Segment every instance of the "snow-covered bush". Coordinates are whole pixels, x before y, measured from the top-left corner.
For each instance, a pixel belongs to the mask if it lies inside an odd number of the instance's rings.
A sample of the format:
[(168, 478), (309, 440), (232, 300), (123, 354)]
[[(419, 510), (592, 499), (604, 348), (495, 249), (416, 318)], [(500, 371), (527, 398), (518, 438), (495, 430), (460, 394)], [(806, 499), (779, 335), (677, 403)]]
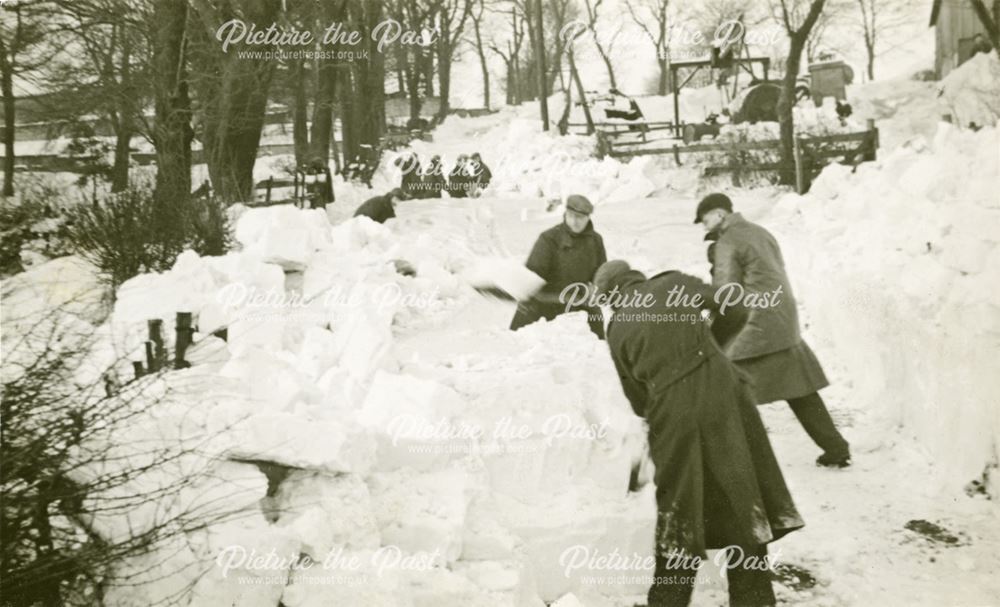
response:
[[(212, 436), (189, 413), (201, 404), (191, 399), (197, 378), (149, 376), (118, 389), (98, 372), (81, 382), (80, 367), (93, 360), (94, 328), (84, 322), (73, 325), (36, 325), (29, 340), (4, 337), (4, 349), (24, 350), (25, 341), (44, 346), (12, 363), (5, 357), (0, 412), (0, 459), (0, 490), (4, 494), (0, 515), (4, 538), (0, 545), (0, 576), (4, 582), (4, 605), (104, 605), (111, 595), (129, 590), (143, 574), (173, 581), (168, 597), (146, 595), (144, 604), (187, 604), (184, 596), (202, 573), (187, 552), (163, 553), (161, 545), (193, 545), (204, 529), (250, 519), (267, 487), (266, 477), (252, 465), (210, 459), (200, 450)], [(154, 555), (155, 570), (130, 571), (125, 564)]]
[(173, 202), (169, 205), (157, 204), (152, 188), (145, 185), (136, 185), (121, 193), (110, 195), (98, 203), (78, 207), (73, 215), (73, 228), (69, 234), (73, 244), (79, 254), (99, 267), (112, 286), (118, 286), (130, 278), (144, 272), (154, 272), (168, 269), (182, 251), (189, 248), (206, 255), (222, 255), (228, 247), (229, 242), (227, 214), (218, 201), (212, 198)]
[(19, 199), (0, 199), (0, 276), (9, 276), (41, 261), (67, 254), (69, 249), (66, 239), (68, 228), (60, 192), (57, 188), (38, 181), (28, 181), (22, 185)]

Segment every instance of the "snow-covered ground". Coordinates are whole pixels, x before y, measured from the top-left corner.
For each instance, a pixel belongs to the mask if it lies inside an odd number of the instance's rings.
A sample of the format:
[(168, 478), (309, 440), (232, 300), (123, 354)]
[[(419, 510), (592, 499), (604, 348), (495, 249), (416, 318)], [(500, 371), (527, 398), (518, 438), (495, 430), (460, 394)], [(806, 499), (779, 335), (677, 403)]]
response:
[[(781, 242), (809, 340), (833, 382), (823, 395), (854, 449), (854, 466), (838, 472), (815, 467), (816, 449), (783, 403), (761, 407), (772, 441), (807, 527), (775, 544), (780, 599), (795, 605), (992, 605), (1000, 598), (1000, 532), (996, 476), (979, 492), (968, 485), (995, 466), (1000, 433), (999, 385), (993, 366), (1000, 344), (1000, 220), (998, 132), (994, 125), (973, 132), (938, 123), (938, 100), (932, 84), (904, 81), (855, 90), (860, 118), (878, 118), (883, 146), (875, 163), (826, 169), (805, 197), (770, 186), (739, 190), (660, 160), (636, 159), (627, 164), (592, 157), (593, 139), (539, 133), (533, 106), (480, 118), (450, 119), (413, 150), (446, 158), (479, 150), (494, 170), (494, 183), (482, 199), (406, 201), (386, 225), (349, 217), (361, 200), (396, 184), (389, 159), (374, 179), (375, 192), (337, 181), (337, 201), (324, 211), (287, 208), (233, 209), (240, 249), (217, 259), (184, 254), (169, 273), (139, 276), (122, 286), (107, 321), (97, 312), (103, 300), (86, 266), (70, 258), (41, 265), (4, 284), (5, 340), (29, 327), (8, 321), (29, 315), (38, 302), (67, 307), (61, 321), (79, 328), (74, 312), (99, 325), (100, 341), (78, 382), (106, 361), (128, 378), (145, 336), (147, 318), (165, 318), (168, 337), (176, 311), (196, 312), (199, 327), (189, 369), (154, 380), (153, 394), (177, 393), (151, 407), (136, 432), (149, 440), (206, 440), (203, 458), (211, 479), (158, 508), (104, 518), (97, 526), (113, 537), (193, 504), (245, 509), (245, 516), (200, 529), (120, 566), (135, 585), (108, 589), (111, 604), (143, 605), (192, 583), (192, 605), (513, 606), (629, 605), (643, 600), (649, 570), (635, 564), (652, 553), (653, 493), (626, 491), (632, 463), (641, 460), (645, 435), (622, 395), (607, 350), (575, 315), (509, 333), (513, 305), (480, 295), (469, 285), (483, 264), (499, 268), (522, 261), (538, 233), (561, 219), (546, 203), (577, 191), (591, 197), (609, 254), (650, 272), (674, 267), (707, 277), (702, 233), (690, 220), (698, 198), (709, 190), (726, 189), (745, 216), (770, 228)], [(694, 605), (725, 604), (724, 578), (708, 563)], [(253, 549), (327, 564), (294, 571), (289, 560), (264, 566), (239, 556)], [(148, 488), (191, 470), (180, 466), (143, 479)], [(288, 473), (276, 482), (265, 476), (265, 463)], [(415, 278), (396, 272), (396, 259), (416, 268)], [(264, 176), (282, 161), (276, 156), (255, 169)], [(228, 343), (209, 335), (220, 327), (228, 328)]]

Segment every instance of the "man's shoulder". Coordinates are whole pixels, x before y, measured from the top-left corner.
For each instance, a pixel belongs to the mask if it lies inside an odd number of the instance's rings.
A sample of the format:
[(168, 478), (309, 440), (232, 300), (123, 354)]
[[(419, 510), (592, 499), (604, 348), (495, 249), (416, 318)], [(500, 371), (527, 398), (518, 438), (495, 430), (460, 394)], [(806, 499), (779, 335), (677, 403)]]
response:
[(771, 234), (768, 230), (759, 224), (743, 219), (741, 221), (735, 222), (722, 231), (717, 241), (722, 244), (728, 244), (740, 242), (748, 242), (763, 237), (771, 238)]

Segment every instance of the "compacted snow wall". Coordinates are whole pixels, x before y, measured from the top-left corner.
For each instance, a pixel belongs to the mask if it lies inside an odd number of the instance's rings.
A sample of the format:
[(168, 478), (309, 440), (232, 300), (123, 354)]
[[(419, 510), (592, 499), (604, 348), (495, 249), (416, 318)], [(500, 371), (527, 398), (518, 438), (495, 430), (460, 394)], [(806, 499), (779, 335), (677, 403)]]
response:
[[(583, 583), (581, 567), (567, 567), (564, 552), (651, 554), (655, 509), (652, 486), (630, 494), (628, 478), (645, 442), (643, 425), (627, 405), (606, 349), (577, 314), (510, 333), (503, 324), (460, 323), (461, 313), (474, 315), (484, 300), (468, 283), (489, 266), (523, 281), (521, 263), (497, 261), (488, 208), (424, 201), (402, 206), (398, 218), (383, 226), (361, 217), (331, 226), (324, 212), (282, 207), (235, 210), (239, 251), (208, 259), (186, 251), (167, 273), (139, 275), (120, 287), (111, 316), (99, 326), (92, 362), (115, 365), (123, 382), (132, 376), (131, 360), (142, 360), (147, 318), (163, 318), (170, 350), (175, 312), (194, 312), (198, 326), (187, 369), (128, 383), (121, 392), (142, 412), (130, 422), (127, 441), (110, 436), (99, 446), (115, 456), (109, 466), (131, 462), (157, 445), (192, 445), (192, 451), (177, 462), (147, 471), (125, 489), (151, 491), (190, 476), (193, 484), (131, 511), (103, 514), (92, 525), (112, 540), (147, 529), (172, 516), (206, 515), (215, 522), (171, 537), (143, 555), (124, 559), (115, 570), (129, 582), (106, 589), (110, 605), (149, 605), (190, 587), (190, 605), (309, 606), (540, 606), (571, 591), (615, 595), (644, 593), (644, 583)], [(399, 273), (395, 260), (405, 260), (417, 275)], [(211, 335), (221, 327), (228, 330), (228, 342)]]
[[(844, 367), (850, 399), (873, 415), (886, 417), (916, 437), (939, 464), (939, 478), (924, 480), (939, 483), (949, 491), (959, 491), (997, 463), (1000, 438), (1000, 383), (995, 357), (1000, 341), (1000, 171), (998, 131), (993, 126), (972, 132), (942, 122), (932, 142), (917, 138), (883, 155), (877, 162), (860, 165), (856, 172), (837, 164), (826, 168), (805, 197), (790, 194), (780, 200), (764, 223), (777, 229), (791, 254), (786, 255), (797, 296), (808, 316), (816, 320), (809, 329)], [(996, 476), (990, 484), (994, 496), (1000, 492)]]

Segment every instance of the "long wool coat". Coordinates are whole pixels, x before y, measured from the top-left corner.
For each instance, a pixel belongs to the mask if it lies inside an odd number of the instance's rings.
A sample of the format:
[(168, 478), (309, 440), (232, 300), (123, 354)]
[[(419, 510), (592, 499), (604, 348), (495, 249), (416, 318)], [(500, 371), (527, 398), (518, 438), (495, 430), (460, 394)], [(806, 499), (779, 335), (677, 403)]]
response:
[[(700, 309), (692, 301), (667, 304), (670, 290), (683, 288), (686, 295), (701, 294), (705, 309), (713, 309), (712, 289), (699, 279), (679, 272), (667, 272), (647, 280), (639, 272), (629, 272), (618, 278), (617, 287), (627, 300), (616, 308), (607, 330), (607, 341), (624, 391), (636, 413), (648, 420), (650, 452), (656, 467), (655, 479), (659, 514), (656, 549), (665, 557), (675, 551), (704, 557), (706, 549), (732, 545), (749, 546), (767, 543), (803, 526), (770, 445), (769, 440), (742, 374), (717, 346), (707, 323), (699, 318)], [(645, 305), (634, 298), (649, 295), (653, 305)]]
[(796, 304), (785, 269), (782, 254), (775, 238), (764, 228), (746, 220), (738, 213), (733, 213), (723, 221), (714, 250), (713, 283), (717, 289), (733, 283), (741, 285), (745, 293), (774, 293), (780, 288), (775, 307), (749, 307), (749, 319), (744, 328), (723, 346), (725, 350), (749, 378), (755, 400), (759, 404), (802, 397), (816, 392), (829, 384), (817, 358), (800, 335)]

